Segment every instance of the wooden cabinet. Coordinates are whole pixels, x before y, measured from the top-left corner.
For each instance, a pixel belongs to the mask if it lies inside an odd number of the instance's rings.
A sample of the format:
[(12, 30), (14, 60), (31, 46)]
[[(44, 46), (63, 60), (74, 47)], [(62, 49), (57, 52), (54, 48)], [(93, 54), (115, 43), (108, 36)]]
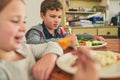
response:
[(90, 28), (86, 27), (88, 28), (72, 28), (72, 33), (77, 34), (88, 34), (97, 35), (97, 28)]
[(77, 34), (89, 34), (102, 36), (110, 38), (118, 38), (119, 36), (119, 30), (118, 30), (120, 27), (115, 26), (111, 27), (107, 26), (108, 27), (105, 26), (103, 27), (73, 27), (72, 29), (72, 33)]
[(102, 27), (100, 28), (99, 26), (98, 31), (98, 35), (107, 36), (117, 36), (118, 34), (118, 27), (106, 27), (108, 28), (104, 27)]

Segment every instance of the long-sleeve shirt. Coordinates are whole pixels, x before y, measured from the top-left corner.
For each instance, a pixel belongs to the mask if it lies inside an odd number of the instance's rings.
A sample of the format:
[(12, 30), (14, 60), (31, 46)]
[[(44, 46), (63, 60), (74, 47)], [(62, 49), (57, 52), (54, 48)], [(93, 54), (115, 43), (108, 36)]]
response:
[(39, 44), (34, 45), (30, 44), (27, 44), (23, 43), (20, 48), (21, 49), (16, 50), (16, 52), (17, 52), (23, 56), (24, 56), (24, 59), (23, 59), (16, 61), (8, 61), (1, 59), (0, 60), (0, 80), (34, 80), (33, 76), (32, 75), (32, 69), (36, 61), (37, 60), (39, 59), (46, 54), (50, 53), (54, 53), (60, 55), (64, 54), (63, 53), (63, 50), (61, 48), (57, 43), (53, 42), (47, 42), (49, 43)]

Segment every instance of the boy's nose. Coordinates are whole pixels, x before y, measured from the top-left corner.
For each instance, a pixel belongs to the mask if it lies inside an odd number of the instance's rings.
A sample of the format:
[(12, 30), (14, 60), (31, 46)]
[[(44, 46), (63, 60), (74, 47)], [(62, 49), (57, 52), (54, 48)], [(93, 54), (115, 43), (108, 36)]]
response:
[(55, 18), (55, 22), (58, 22), (56, 23), (60, 22), (60, 19), (59, 18)]

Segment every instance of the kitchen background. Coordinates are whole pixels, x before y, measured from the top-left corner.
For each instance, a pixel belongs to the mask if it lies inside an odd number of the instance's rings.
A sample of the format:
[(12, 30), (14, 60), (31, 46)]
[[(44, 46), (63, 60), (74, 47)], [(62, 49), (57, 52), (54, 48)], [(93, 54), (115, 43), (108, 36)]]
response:
[[(25, 0), (27, 8), (27, 17), (26, 21), (27, 23), (26, 24), (29, 29), (31, 26), (32, 26), (37, 24), (42, 21), (40, 18), (40, 13), (39, 15), (40, 11), (40, 5), (43, 0)], [(111, 19), (111, 17), (115, 16), (120, 10), (120, 0), (109, 0), (109, 7), (107, 11), (107, 14), (106, 19), (108, 22), (109, 23)]]
[[(72, 28), (72, 32), (76, 34), (86, 34), (99, 35), (104, 36), (108, 38), (120, 38), (120, 27), (116, 26), (111, 26), (109, 25), (112, 17), (113, 17), (118, 14), (118, 13), (120, 10), (120, 0), (107, 0), (108, 3), (109, 3), (108, 8), (107, 7), (105, 14), (106, 12), (105, 21), (104, 19), (105, 24), (104, 26), (90, 27), (83, 27), (79, 26)], [(40, 5), (43, 0), (25, 0), (26, 4), (27, 12), (26, 25), (28, 29), (34, 25), (35, 25), (42, 22), (42, 20), (40, 18)], [(87, 1), (91, 4), (85, 5), (86, 6), (91, 6), (95, 5), (91, 3), (94, 2), (98, 2), (100, 3), (102, 1), (106, 1), (106, 0), (69, 0), (72, 1), (76, 1), (80, 2), (79, 1), (85, 2), (84, 1), (88, 2)], [(60, 0), (62, 3), (66, 1), (64, 0)], [(64, 11), (64, 15), (65, 14), (68, 12)], [(64, 19), (66, 18), (61, 19), (64, 20), (61, 22), (65, 22)], [(77, 6), (78, 5), (82, 3), (80, 3), (78, 4), (77, 2)], [(113, 18), (113, 22), (115, 21)], [(76, 3), (74, 4), (75, 6), (76, 4)], [(64, 23), (63, 26), (65, 25)], [(71, 4), (73, 5), (73, 3)], [(65, 4), (64, 5), (65, 7)], [(76, 12), (75, 13), (76, 15)]]

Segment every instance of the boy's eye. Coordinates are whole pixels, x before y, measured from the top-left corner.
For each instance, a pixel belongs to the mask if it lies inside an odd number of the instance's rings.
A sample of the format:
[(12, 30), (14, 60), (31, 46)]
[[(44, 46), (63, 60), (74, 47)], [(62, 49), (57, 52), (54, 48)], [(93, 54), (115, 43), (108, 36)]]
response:
[(49, 17), (55, 18), (57, 16), (51, 16)]
[(59, 17), (56, 16), (49, 16), (52, 18), (56, 18), (57, 17), (57, 18), (61, 19), (61, 16), (58, 16)]

